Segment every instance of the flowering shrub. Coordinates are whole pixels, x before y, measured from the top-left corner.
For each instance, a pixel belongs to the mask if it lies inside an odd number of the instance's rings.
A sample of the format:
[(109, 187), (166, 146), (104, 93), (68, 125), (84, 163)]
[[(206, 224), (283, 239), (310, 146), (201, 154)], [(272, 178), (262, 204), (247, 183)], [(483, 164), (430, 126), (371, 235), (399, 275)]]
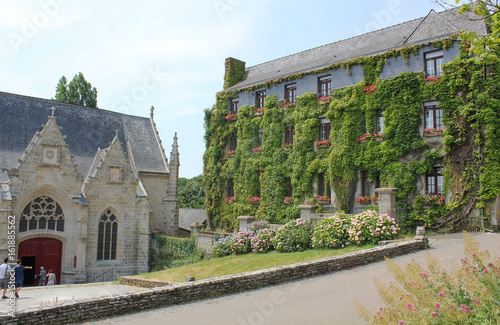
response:
[(234, 196), (230, 196), (232, 197), (226, 197), (224, 198), (225, 202), (229, 203), (233, 203), (234, 201)]
[(377, 288), (384, 303), (387, 307), (381, 308), (373, 317), (368, 310), (358, 303), (355, 303), (359, 313), (365, 317), (367, 323), (374, 324), (500, 324), (500, 314), (498, 304), (500, 300), (500, 260), (486, 252), (478, 252), (479, 245), (471, 235), (465, 234), (464, 239), (466, 257), (461, 261), (461, 265), (454, 265), (451, 272), (441, 269), (438, 259), (428, 254), (427, 258), (429, 267), (426, 271), (415, 261), (410, 262), (404, 269), (394, 262), (387, 260), (387, 268), (394, 274), (398, 284), (385, 285), (379, 281), (376, 282)]
[(440, 195), (436, 194), (434, 195), (424, 195), (423, 198), (425, 204), (440, 204), (444, 203), (445, 199), (445, 198)]
[(261, 253), (265, 253), (269, 251), (274, 250), (274, 247), (272, 241), (276, 234), (276, 230), (272, 229), (260, 229), (251, 239), (251, 247), (253, 252)]
[(330, 198), (326, 196), (322, 196), (318, 195), (318, 196), (314, 198), (315, 201), (323, 203), (329, 203), (331, 199)]
[(252, 151), (256, 152), (260, 152), (261, 151), (261, 147), (255, 147), (257, 148), (253, 148)]
[(341, 247), (348, 241), (349, 235), (348, 231), (350, 224), (350, 220), (348, 216), (341, 212), (337, 212), (334, 216), (324, 219), (317, 223), (315, 227), (313, 232), (311, 241), (314, 248), (337, 248)]
[(367, 141), (371, 139), (382, 139), (383, 137), (383, 133), (376, 133), (372, 134), (368, 133), (364, 133), (366, 134), (362, 134), (357, 140), (358, 144), (360, 142)]
[(395, 219), (390, 217), (386, 214), (378, 214), (378, 212), (372, 210), (368, 210), (352, 217), (351, 221), (351, 225), (348, 231), (349, 235), (349, 242), (353, 244), (361, 245), (369, 243), (375, 243), (382, 240), (388, 240), (393, 238), (396, 236), (399, 229)]
[(258, 197), (254, 196), (256, 197), (251, 197), (249, 200), (249, 202), (260, 202), (260, 197)]
[(286, 204), (293, 204), (293, 202), (292, 197), (284, 197), (283, 203), (284, 202)]
[(426, 78), (425, 81), (430, 82), (434, 82), (439, 81), (441, 80), (437, 77), (430, 76)]
[(237, 117), (237, 113), (232, 113), (234, 114), (230, 114), (226, 116), (225, 115), (225, 119), (229, 121), (230, 120)]
[(253, 231), (240, 231), (234, 236), (229, 236), (219, 239), (213, 248), (213, 252), (215, 256), (222, 256), (234, 254), (242, 254), (251, 252), (251, 239), (253, 235)]
[(442, 128), (437, 129), (429, 128), (425, 128), (423, 131), (423, 133), (424, 135), (433, 134), (440, 132), (444, 131), (443, 130)]
[(277, 231), (276, 236), (272, 239), (272, 243), (278, 252), (288, 252), (303, 251), (310, 247), (311, 238), (311, 234), (312, 230), (310, 225), (306, 223), (306, 221), (302, 219), (296, 219), (285, 224), (282, 228)]
[(326, 140), (317, 141), (316, 144), (316, 146), (320, 147), (323, 146), (328, 146), (332, 145), (330, 143), (330, 139), (326, 139)]
[(236, 150), (228, 150), (224, 153), (227, 155), (233, 155), (234, 154)]
[(375, 83), (374, 85), (369, 85), (364, 88), (364, 91), (368, 94), (369, 94), (375, 91), (376, 87)]

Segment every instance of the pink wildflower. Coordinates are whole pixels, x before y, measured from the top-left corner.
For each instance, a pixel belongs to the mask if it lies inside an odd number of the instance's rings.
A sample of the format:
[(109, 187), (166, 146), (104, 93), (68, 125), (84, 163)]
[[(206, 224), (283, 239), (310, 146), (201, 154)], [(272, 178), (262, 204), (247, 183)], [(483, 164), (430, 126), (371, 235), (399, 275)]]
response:
[(410, 303), (407, 303), (407, 309), (412, 310), (414, 310), (414, 305)]
[(490, 270), (486, 269), (482, 272), (485, 274), (489, 273), (489, 271)]
[(436, 303), (435, 305), (436, 309), (438, 309), (442, 306), (441, 305), (440, 303)]
[(400, 320), (398, 324), (399, 325), (403, 325), (406, 323), (402, 320)]
[(432, 312), (431, 315), (433, 316), (437, 316), (438, 315), (437, 312)]

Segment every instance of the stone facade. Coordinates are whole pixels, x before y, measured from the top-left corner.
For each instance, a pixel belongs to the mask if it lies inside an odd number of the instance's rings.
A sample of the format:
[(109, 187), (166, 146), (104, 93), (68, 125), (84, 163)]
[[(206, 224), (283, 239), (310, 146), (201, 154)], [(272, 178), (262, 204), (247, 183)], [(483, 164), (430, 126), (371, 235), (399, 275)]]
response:
[[(178, 233), (178, 216), (177, 183), (179, 163), (179, 155), (176, 135), (171, 158), (175, 163), (168, 164), (163, 152), (153, 120), (122, 115), (99, 110), (57, 103), (58, 109), (52, 108), (49, 118), (39, 123), (47, 122), (33, 136), (20, 155), (15, 149), (16, 143), (1, 149), (0, 167), (3, 171), (0, 178), (2, 189), (0, 204), (0, 256), (7, 256), (7, 216), (16, 216), (16, 258), (22, 258), (24, 265), (32, 265), (37, 273), (41, 266), (54, 269), (57, 276), (57, 283), (77, 283), (114, 280), (119, 276), (148, 272), (150, 233), (155, 230), (174, 236)], [(99, 138), (81, 139), (82, 148), (75, 144), (74, 130), (67, 128), (72, 115), (69, 109), (75, 110), (75, 115), (100, 115), (103, 128), (115, 121), (124, 123), (121, 133), (118, 128), (101, 150)], [(35, 115), (37, 110), (50, 111), (43, 99), (21, 98), (27, 101)], [(99, 132), (98, 122), (81, 120), (79, 127), (88, 129), (82, 134), (91, 137), (92, 132)], [(0, 109), (4, 118), (10, 118), (9, 103), (2, 106), (2, 98), (11, 95), (0, 93)], [(143, 133), (150, 133), (134, 142), (131, 138), (138, 129)], [(94, 142), (99, 142), (92, 153), (83, 149), (85, 143), (89, 146)], [(3, 139), (13, 136), (5, 127), (0, 133)], [(34, 276), (28, 274), (26, 283), (30, 284)], [(14, 130), (23, 133), (30, 132), (26, 130)], [(147, 162), (156, 160), (156, 166)], [(144, 155), (151, 159), (141, 160)]]

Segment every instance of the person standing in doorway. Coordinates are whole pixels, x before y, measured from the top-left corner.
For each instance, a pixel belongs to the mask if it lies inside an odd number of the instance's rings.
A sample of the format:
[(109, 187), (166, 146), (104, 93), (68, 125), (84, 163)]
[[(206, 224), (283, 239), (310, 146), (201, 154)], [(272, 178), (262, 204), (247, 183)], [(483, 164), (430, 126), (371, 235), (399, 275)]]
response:
[(32, 269), (32, 267), (30, 266), (22, 266), (21, 264), (21, 260), (17, 260), (17, 264), (14, 268), (15, 274), (15, 291), (16, 291), (15, 295), (18, 299), (19, 297), (19, 292), (22, 288), (24, 280), (24, 270), (27, 269)]
[(49, 270), (48, 277), (48, 279), (47, 286), (51, 285), (55, 285), (56, 281), (56, 276), (54, 272), (52, 271), (54, 270)]
[(11, 270), (11, 268), (9, 264), (8, 265), (9, 259), (7, 258), (4, 259), (4, 264), (0, 265), (0, 288), (4, 290), (3, 291), (2, 299), (7, 299), (6, 293), (9, 286), (9, 280), (10, 274), (9, 270)]
[(46, 284), (46, 275), (47, 273), (43, 266), (40, 269), (39, 278), (40, 276), (38, 285), (41, 286), (45, 286)]

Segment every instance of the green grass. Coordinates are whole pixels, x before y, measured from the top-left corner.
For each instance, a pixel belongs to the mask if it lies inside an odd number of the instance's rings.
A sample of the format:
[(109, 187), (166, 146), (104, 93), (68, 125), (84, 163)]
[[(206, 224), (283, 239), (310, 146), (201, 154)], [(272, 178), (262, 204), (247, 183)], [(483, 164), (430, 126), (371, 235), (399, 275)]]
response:
[(179, 267), (156, 272), (141, 274), (133, 277), (143, 278), (151, 280), (173, 282), (184, 282), (186, 276), (194, 276), (196, 280), (258, 270), (273, 267), (308, 261), (325, 257), (334, 256), (374, 247), (374, 244), (361, 247), (350, 247), (336, 250), (318, 249), (313, 249), (302, 252), (288, 253), (279, 253), (274, 251), (264, 254), (259, 254), (255, 253), (243, 255), (222, 257), (223, 258), (215, 258)]

